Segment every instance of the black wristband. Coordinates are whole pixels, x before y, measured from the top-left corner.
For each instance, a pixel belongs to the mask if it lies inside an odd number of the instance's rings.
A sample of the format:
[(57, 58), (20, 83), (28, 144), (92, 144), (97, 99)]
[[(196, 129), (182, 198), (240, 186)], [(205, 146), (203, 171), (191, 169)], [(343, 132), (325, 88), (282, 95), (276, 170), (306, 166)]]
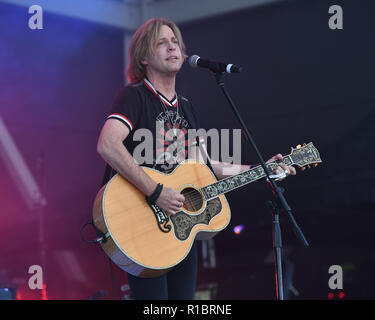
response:
[(163, 185), (159, 183), (158, 182), (157, 186), (154, 191), (150, 196), (146, 196), (146, 199), (147, 203), (152, 204), (154, 204), (157, 200), (160, 195), (163, 188)]

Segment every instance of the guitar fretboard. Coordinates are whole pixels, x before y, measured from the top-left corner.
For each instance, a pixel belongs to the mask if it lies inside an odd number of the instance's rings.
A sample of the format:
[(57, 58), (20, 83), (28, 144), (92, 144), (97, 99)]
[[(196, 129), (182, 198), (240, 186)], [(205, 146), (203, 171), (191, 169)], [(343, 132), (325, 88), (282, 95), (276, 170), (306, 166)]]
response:
[[(259, 165), (246, 171), (236, 175), (223, 179), (212, 184), (206, 186), (200, 189), (204, 196), (207, 201), (216, 197), (221, 194), (228, 192), (240, 187), (258, 180), (266, 176), (266, 174), (262, 166)], [(275, 161), (267, 164), (267, 167), (271, 172), (279, 165), (280, 161)], [(287, 165), (292, 165), (293, 163), (290, 155), (288, 155), (283, 157), (282, 163), (284, 163)]]

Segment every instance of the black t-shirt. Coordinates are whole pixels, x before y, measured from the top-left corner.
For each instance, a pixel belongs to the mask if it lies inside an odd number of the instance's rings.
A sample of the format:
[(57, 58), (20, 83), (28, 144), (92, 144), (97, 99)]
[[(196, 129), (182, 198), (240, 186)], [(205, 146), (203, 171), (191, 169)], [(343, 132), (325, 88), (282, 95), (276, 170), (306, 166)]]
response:
[(121, 89), (113, 102), (108, 119), (116, 119), (120, 121), (129, 128), (130, 132), (124, 143), (127, 149), (133, 156), (138, 164), (154, 168), (162, 172), (171, 172), (179, 163), (187, 158), (188, 147), (193, 141), (188, 141), (188, 129), (195, 128), (199, 128), (198, 122), (192, 105), (190, 101), (178, 94), (170, 101), (153, 87), (151, 83), (145, 79), (137, 83), (127, 85)]

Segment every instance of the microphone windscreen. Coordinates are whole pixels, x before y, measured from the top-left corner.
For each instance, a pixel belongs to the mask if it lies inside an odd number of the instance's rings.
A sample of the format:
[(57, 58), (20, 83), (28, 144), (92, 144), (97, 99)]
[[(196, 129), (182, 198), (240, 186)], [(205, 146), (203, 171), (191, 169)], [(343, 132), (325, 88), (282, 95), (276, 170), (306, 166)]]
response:
[(190, 56), (189, 59), (189, 65), (192, 67), (196, 68), (198, 66), (197, 63), (200, 57), (197, 55), (192, 55), (194, 56)]

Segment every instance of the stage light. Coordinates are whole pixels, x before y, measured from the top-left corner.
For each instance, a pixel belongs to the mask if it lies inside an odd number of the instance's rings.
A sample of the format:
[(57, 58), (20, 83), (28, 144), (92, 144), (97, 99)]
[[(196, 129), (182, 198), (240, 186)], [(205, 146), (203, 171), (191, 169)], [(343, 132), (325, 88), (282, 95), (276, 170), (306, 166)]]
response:
[(238, 235), (243, 231), (244, 227), (244, 225), (242, 224), (240, 225), (238, 225), (233, 228), (233, 232), (237, 235)]
[(12, 300), (13, 298), (13, 290), (9, 288), (3, 287), (5, 288), (0, 288), (0, 300)]
[(47, 287), (45, 283), (44, 282), (42, 286), (42, 290), (41, 292), (42, 296), (41, 299), (44, 300), (48, 300), (47, 291), (46, 289)]
[(46, 205), (47, 201), (42, 193), (36, 180), (11, 135), (1, 117), (0, 118), (0, 157), (3, 158), (4, 162), (8, 169), (16, 185), (19, 189), (26, 203), (29, 207), (31, 209), (39, 208)]
[(328, 299), (331, 300), (335, 299), (335, 300), (339, 299), (343, 299), (345, 297), (345, 293), (341, 291), (342, 292), (337, 293), (333, 293), (333, 292), (328, 293)]

